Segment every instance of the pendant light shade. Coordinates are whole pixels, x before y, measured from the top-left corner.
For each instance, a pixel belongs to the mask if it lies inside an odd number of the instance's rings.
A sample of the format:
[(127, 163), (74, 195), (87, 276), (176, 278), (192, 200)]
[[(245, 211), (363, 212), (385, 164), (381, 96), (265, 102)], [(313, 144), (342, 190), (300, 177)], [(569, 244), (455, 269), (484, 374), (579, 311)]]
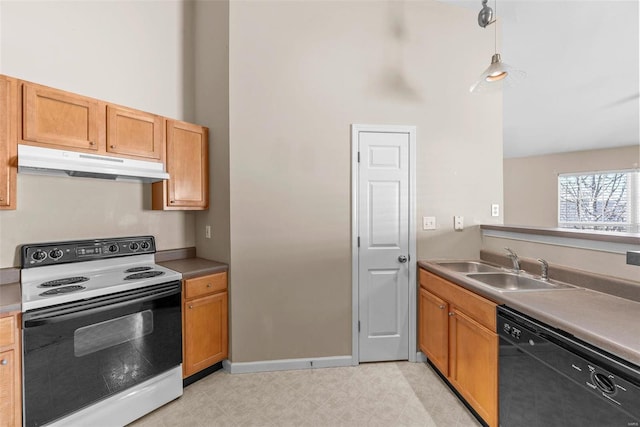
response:
[[(478, 92), (487, 91), (499, 90), (506, 86), (513, 86), (526, 77), (526, 73), (516, 69), (502, 62), (500, 54), (497, 51), (497, 24), (494, 28), (494, 50), (489, 67), (481, 74), (479, 78), (470, 88), (470, 92), (474, 93)], [(485, 29), (488, 25), (495, 24), (497, 18), (494, 18), (493, 10), (487, 6), (487, 0), (482, 0), (483, 7), (478, 16), (478, 24)], [(497, 9), (497, 1), (496, 3), (496, 11)]]
[(477, 92), (498, 90), (506, 86), (506, 87), (513, 86), (526, 77), (526, 73), (516, 69), (501, 61), (501, 54), (495, 53), (492, 57), (490, 66), (481, 74), (479, 78), (470, 88), (470, 92)]

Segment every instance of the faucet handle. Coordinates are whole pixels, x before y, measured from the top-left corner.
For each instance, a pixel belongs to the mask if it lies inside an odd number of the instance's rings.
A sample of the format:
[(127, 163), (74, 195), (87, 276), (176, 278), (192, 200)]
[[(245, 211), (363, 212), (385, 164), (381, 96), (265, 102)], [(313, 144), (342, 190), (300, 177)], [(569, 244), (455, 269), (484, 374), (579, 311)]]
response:
[(546, 281), (547, 279), (548, 281), (548, 268), (549, 266), (547, 261), (543, 259), (540, 258), (536, 260), (541, 263), (541, 279)]

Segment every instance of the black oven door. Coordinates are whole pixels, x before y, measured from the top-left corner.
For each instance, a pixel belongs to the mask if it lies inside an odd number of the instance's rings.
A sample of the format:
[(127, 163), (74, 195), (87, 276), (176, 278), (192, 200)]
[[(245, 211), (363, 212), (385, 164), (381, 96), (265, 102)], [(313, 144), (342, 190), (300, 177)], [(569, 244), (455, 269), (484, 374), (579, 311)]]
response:
[(179, 281), (162, 284), (26, 312), (23, 316), (23, 357), (25, 426), (37, 426), (50, 422), (142, 382), (179, 365), (182, 361), (181, 334), (181, 286)]

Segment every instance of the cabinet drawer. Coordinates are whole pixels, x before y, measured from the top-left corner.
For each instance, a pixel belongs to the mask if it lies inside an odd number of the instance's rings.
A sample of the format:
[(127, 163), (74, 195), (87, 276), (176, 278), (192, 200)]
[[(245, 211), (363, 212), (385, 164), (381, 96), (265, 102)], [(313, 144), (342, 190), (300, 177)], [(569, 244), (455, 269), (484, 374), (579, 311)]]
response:
[(420, 282), (420, 286), (447, 301), (453, 306), (457, 307), (469, 315), (476, 321), (492, 331), (496, 332), (496, 304), (489, 300), (482, 297), (447, 280), (433, 274), (420, 268), (419, 278)]
[(185, 280), (185, 287), (184, 298), (188, 299), (205, 295), (224, 290), (227, 288), (227, 273), (225, 272)]
[(0, 318), (0, 347), (9, 346), (14, 345), (14, 340), (16, 325), (16, 316), (9, 316), (7, 317)]

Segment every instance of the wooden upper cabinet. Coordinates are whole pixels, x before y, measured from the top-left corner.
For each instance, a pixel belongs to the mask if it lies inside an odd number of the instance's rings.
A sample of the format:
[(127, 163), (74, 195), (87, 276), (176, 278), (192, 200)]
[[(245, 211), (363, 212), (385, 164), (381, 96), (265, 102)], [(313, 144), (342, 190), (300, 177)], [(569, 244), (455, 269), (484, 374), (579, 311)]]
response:
[(7, 210), (16, 209), (16, 183), (17, 145), (16, 135), (17, 105), (17, 80), (0, 75), (0, 209)]
[(100, 146), (99, 131), (100, 108), (97, 100), (71, 93), (24, 82), (23, 84), (22, 123), (21, 142), (28, 144), (53, 148), (70, 149), (84, 151), (98, 151)]
[(161, 161), (164, 153), (164, 139), (162, 121), (162, 117), (140, 111), (112, 105), (107, 105), (106, 109), (107, 117), (106, 140), (106, 150), (108, 154), (137, 157), (149, 160)]
[(208, 184), (209, 177), (208, 158), (208, 128), (176, 120), (167, 120), (166, 129), (166, 169), (170, 176), (169, 180), (153, 184), (153, 200), (152, 205), (153, 209), (162, 209), (203, 210), (208, 208), (209, 197)]

